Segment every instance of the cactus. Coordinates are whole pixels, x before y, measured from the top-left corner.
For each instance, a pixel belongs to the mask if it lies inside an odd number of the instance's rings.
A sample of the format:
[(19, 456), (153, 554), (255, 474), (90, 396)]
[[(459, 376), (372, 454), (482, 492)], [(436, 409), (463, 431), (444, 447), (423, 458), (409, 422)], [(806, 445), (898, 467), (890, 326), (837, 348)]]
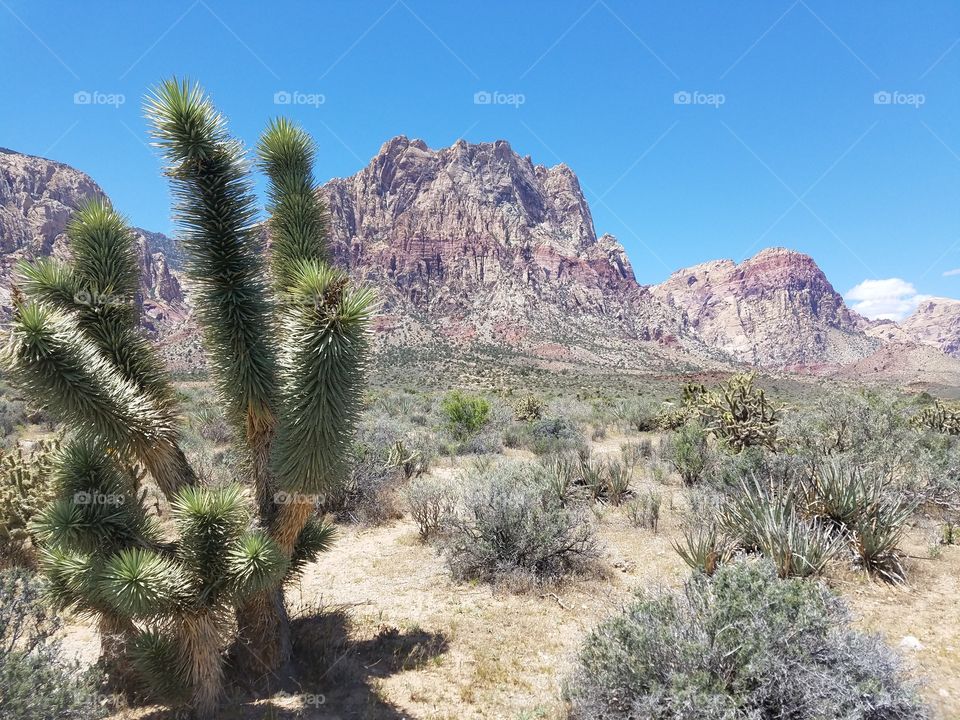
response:
[[(69, 226), (73, 261), (44, 260), (20, 268), (23, 293), (15, 292), (11, 340), (3, 361), (14, 382), (65, 425), (70, 435), (51, 472), (56, 498), (35, 520), (34, 529), (41, 546), (41, 562), (56, 604), (92, 615), (99, 621), (108, 668), (130, 666), (163, 700), (181, 700), (199, 717), (213, 716), (221, 691), (226, 647), (233, 643), (235, 666), (253, 679), (272, 675), (288, 660), (291, 644), (282, 588), (332, 542), (333, 528), (315, 517), (316, 498), (346, 478), (351, 438), (361, 406), (372, 296), (325, 263), (326, 216), (311, 173), (315, 149), (305, 131), (282, 119), (271, 123), (258, 145), (259, 166), (268, 177), (270, 248), (266, 261), (255, 218), (255, 198), (244, 149), (228, 134), (225, 120), (199, 87), (171, 79), (158, 87), (146, 105), (156, 144), (167, 161), (186, 264), (217, 395), (244, 458), (244, 486), (203, 487), (180, 447), (180, 420), (172, 385), (155, 349), (138, 328), (138, 267), (133, 236), (122, 217), (102, 198), (78, 209)], [(162, 491), (177, 534), (172, 539), (147, 507), (141, 481), (148, 478)]]
[(55, 455), (60, 450), (60, 438), (38, 440), (25, 448), (19, 445), (13, 450), (5, 452), (0, 449), (0, 560), (3, 564), (33, 566), (36, 561), (30, 528), (30, 524), (54, 498), (54, 492), (50, 477)]
[(683, 392), (684, 404), (691, 416), (698, 418), (708, 431), (735, 452), (741, 452), (745, 447), (760, 446), (776, 450), (782, 406), (776, 406), (768, 400), (763, 389), (755, 386), (756, 373), (736, 375), (713, 389), (707, 389), (700, 385), (686, 385)]
[(533, 394), (528, 394), (517, 400), (514, 405), (514, 415), (517, 420), (523, 422), (531, 422), (541, 419), (543, 415), (544, 405), (542, 401)]
[(931, 406), (924, 409), (911, 420), (916, 429), (927, 429), (947, 435), (960, 435), (960, 413), (950, 409), (938, 400)]

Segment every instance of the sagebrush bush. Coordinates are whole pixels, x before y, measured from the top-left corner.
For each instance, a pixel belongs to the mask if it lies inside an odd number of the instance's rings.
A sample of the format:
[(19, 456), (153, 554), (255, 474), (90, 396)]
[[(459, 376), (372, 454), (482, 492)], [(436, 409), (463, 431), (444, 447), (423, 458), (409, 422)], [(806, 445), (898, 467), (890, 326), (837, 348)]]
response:
[(593, 630), (579, 653), (577, 667), (566, 688), (571, 720), (782, 720), (822, 720), (830, 717), (851, 720), (919, 720), (928, 714), (904, 680), (896, 656), (877, 639), (849, 629), (849, 615), (843, 603), (820, 583), (780, 579), (767, 563), (743, 562), (721, 566), (711, 578), (697, 574), (686, 583), (685, 593), (642, 594), (623, 612)]
[(522, 444), (526, 446), (537, 455), (558, 454), (579, 450), (586, 446), (584, 435), (574, 423), (562, 417), (550, 417), (538, 420), (528, 425), (525, 431), (525, 440)]
[(484, 477), (473, 478), (473, 486), (466, 490), (461, 510), (451, 519), (447, 549), (448, 562), (454, 578), (511, 583), (517, 580), (545, 581), (558, 579), (567, 574), (587, 569), (597, 557), (598, 550), (593, 528), (586, 513), (578, 506), (564, 506), (548, 484), (543, 468), (534, 464), (502, 463), (491, 468)]
[(76, 662), (65, 659), (54, 636), (61, 626), (59, 615), (46, 605), (43, 599), (43, 588), (39, 580), (27, 570), (17, 569), (0, 571), (0, 716), (7, 720), (93, 720), (104, 716), (106, 709), (100, 701), (95, 670), (82, 670)]
[(419, 536), (422, 541), (427, 541), (441, 534), (454, 510), (456, 499), (455, 494), (447, 483), (439, 479), (428, 477), (418, 477), (412, 481), (403, 492), (411, 516), (418, 526)]
[(688, 422), (682, 426), (667, 439), (664, 450), (664, 456), (680, 476), (686, 485), (693, 485), (702, 479), (710, 467), (713, 460), (713, 454), (708, 444), (706, 430), (697, 422)]

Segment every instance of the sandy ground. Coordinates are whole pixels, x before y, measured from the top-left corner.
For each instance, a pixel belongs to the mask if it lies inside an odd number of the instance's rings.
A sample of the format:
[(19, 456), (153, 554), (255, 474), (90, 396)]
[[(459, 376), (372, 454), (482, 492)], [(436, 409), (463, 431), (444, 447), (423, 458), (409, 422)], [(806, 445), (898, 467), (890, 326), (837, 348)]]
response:
[[(313, 682), (256, 704), (232, 707), (223, 716), (250, 718), (355, 718), (443, 720), (485, 718), (516, 720), (563, 718), (562, 685), (583, 638), (598, 621), (617, 611), (636, 588), (678, 587), (689, 572), (670, 544), (678, 537), (684, 491), (675, 485), (658, 487), (665, 497), (659, 533), (632, 527), (620, 508), (604, 508), (596, 519), (605, 550), (602, 574), (571, 580), (561, 587), (518, 594), (479, 585), (452, 582), (443, 560), (432, 548), (419, 542), (414, 524), (406, 519), (374, 528), (345, 527), (335, 547), (307, 570), (300, 583), (287, 594), (296, 614), (325, 617), (308, 640), (316, 644)], [(960, 575), (960, 547), (946, 547), (932, 559), (926, 534), (917, 530), (910, 533), (905, 549), (912, 554), (909, 585), (894, 588), (855, 574), (827, 579), (849, 602), (858, 627), (880, 633), (902, 653), (911, 672), (922, 685), (922, 693), (942, 719), (960, 717), (960, 615), (957, 602)], [(96, 657), (96, 634), (85, 626), (72, 626), (69, 646), (86, 658)], [(142, 708), (117, 715), (126, 719), (168, 717), (157, 709)], [(432, 471), (456, 483), (459, 470), (448, 463)], [(600, 452), (618, 450), (622, 437), (598, 442)]]

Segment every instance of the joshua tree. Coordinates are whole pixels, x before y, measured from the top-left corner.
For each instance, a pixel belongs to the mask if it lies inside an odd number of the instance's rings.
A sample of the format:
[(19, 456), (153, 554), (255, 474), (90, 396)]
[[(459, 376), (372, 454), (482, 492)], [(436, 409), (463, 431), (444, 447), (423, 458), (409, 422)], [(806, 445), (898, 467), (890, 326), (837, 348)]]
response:
[[(68, 264), (46, 259), (22, 268), (5, 366), (28, 395), (57, 415), (71, 433), (53, 473), (58, 497), (34, 525), (55, 601), (96, 617), (104, 637), (104, 660), (120, 671), (127, 662), (163, 697), (183, 699), (201, 715), (211, 714), (221, 690), (224, 649), (232, 643), (238, 665), (256, 678), (276, 672), (289, 658), (291, 644), (282, 587), (332, 541), (333, 528), (315, 517), (315, 497), (341, 480), (362, 391), (372, 296), (325, 263), (326, 219), (312, 176), (313, 143), (302, 129), (282, 119), (270, 124), (259, 142), (258, 159), (269, 180), (269, 253), (264, 250), (244, 148), (228, 134), (225, 121), (199, 87), (174, 79), (160, 84), (145, 104), (156, 142), (166, 160), (194, 306), (213, 380), (244, 457), (242, 484), (208, 488), (194, 473), (180, 447), (175, 393), (152, 345), (138, 332), (138, 269), (133, 236), (122, 217), (101, 199), (79, 208), (68, 228), (73, 258)], [(143, 482), (149, 477), (165, 496), (173, 523), (147, 512)]]

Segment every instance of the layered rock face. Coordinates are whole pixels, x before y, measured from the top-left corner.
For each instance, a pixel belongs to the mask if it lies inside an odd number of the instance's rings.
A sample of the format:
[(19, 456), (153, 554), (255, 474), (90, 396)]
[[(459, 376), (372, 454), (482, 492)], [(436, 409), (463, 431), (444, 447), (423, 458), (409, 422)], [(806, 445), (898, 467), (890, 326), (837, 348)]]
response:
[(713, 261), (675, 272), (667, 281), (650, 289), (653, 295), (666, 303), (683, 311), (691, 327), (708, 346), (719, 348), (738, 360), (762, 366), (815, 365), (845, 364), (863, 358), (878, 348), (881, 341), (864, 335), (865, 320), (849, 309), (811, 257), (781, 248), (770, 248), (739, 264), (727, 260)]
[[(16, 261), (44, 256), (66, 257), (70, 254), (66, 226), (73, 211), (85, 200), (105, 195), (100, 187), (87, 175), (69, 166), (41, 158), (0, 149), (0, 305), (7, 305)], [(171, 247), (171, 241), (162, 234), (135, 229), (141, 268), (141, 289), (145, 302), (183, 303), (184, 297), (180, 282), (169, 266), (163, 249)]]
[(336, 261), (355, 275), (382, 288), (386, 314), (410, 312), (445, 322), (439, 331), (456, 338), (495, 342), (564, 337), (599, 328), (615, 337), (668, 341), (685, 332), (678, 314), (662, 306), (637, 282), (622, 246), (611, 236), (596, 237), (591, 213), (575, 175), (565, 164), (546, 168), (516, 154), (505, 141), (470, 145), (462, 140), (447, 148), (431, 151), (424, 142), (399, 136), (386, 143), (365, 169), (350, 178), (330, 180), (322, 190), (330, 210), (332, 247)]
[(907, 318), (900, 323), (900, 328), (912, 341), (938, 348), (941, 352), (960, 358), (960, 301), (946, 298), (933, 298), (924, 302)]

